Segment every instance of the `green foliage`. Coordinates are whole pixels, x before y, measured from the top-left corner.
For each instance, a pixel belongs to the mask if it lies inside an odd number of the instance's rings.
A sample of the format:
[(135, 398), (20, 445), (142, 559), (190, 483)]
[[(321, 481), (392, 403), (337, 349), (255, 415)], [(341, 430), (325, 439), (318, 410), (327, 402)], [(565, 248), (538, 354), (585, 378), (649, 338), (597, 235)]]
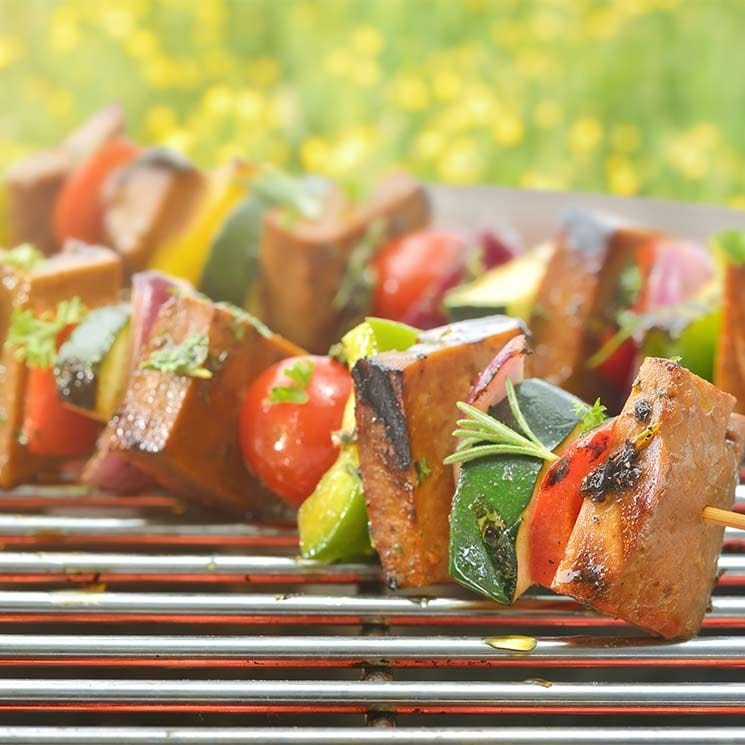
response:
[(745, 4), (730, 0), (695, 2), (688, 0), (317, 0), (126, 0), (98, 4), (87, 0), (0, 0), (0, 77), (6, 105), (0, 118), (0, 169), (25, 152), (55, 143), (86, 115), (116, 96), (126, 106), (131, 134), (139, 142), (172, 145), (209, 167), (236, 155), (295, 171), (307, 170), (351, 181), (368, 180), (391, 163), (406, 167), (424, 179), (460, 183), (492, 183), (651, 195), (745, 205), (745, 78), (732, 72), (745, 68)]

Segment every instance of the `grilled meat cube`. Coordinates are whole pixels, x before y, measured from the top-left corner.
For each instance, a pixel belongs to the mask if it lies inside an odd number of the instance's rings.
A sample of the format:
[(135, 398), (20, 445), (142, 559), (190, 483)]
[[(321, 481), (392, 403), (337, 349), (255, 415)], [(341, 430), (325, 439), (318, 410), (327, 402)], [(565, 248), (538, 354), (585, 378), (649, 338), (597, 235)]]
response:
[(373, 225), (380, 224), (384, 241), (426, 225), (429, 219), (429, 200), (422, 186), (406, 174), (397, 173), (383, 180), (368, 201), (356, 208), (334, 190), (327, 197), (323, 215), (317, 220), (302, 220), (290, 226), (283, 210), (275, 210), (265, 219), (261, 250), (262, 294), (262, 317), (279, 333), (314, 352), (325, 353), (343, 331), (344, 309), (335, 301), (348, 268), (350, 254)]
[(26, 242), (32, 243), (45, 253), (50, 254), (58, 248), (53, 233), (52, 221), (55, 202), (66, 178), (81, 159), (91, 152), (112, 139), (124, 133), (123, 111), (118, 104), (113, 104), (95, 114), (71, 135), (59, 146), (33, 154), (13, 165), (6, 174), (5, 185), (7, 189), (10, 245)]
[(619, 392), (614, 390), (594, 370), (587, 367), (587, 359), (608, 340), (603, 334), (614, 329), (616, 311), (627, 309), (618, 295), (620, 274), (637, 261), (637, 254), (657, 234), (621, 226), (610, 218), (582, 212), (573, 212), (567, 217), (537, 294), (529, 325), (533, 335), (535, 352), (530, 361), (530, 374), (567, 390), (590, 402), (599, 396), (612, 410), (620, 408)]
[(127, 271), (131, 273), (144, 269), (157, 246), (184, 228), (205, 188), (205, 177), (184, 157), (161, 148), (156, 148), (147, 151), (130, 164), (115, 172), (105, 187), (103, 197), (105, 227), (111, 246), (121, 254)]
[[(30, 308), (38, 313), (55, 309), (59, 302), (78, 295), (86, 307), (93, 308), (118, 302), (121, 283), (121, 262), (118, 256), (107, 249), (70, 242), (62, 252), (46, 260), (26, 274), (7, 266), (0, 266), (0, 340), (5, 340), (9, 332), (13, 309), (18, 308)], [(1, 352), (0, 381), (0, 486), (8, 488), (30, 479), (51, 464), (51, 460), (32, 455), (19, 441), (24, 409), (24, 398), (27, 376), (26, 365), (16, 359), (16, 350), (3, 347)]]
[(420, 587), (446, 578), (449, 534), (449, 514), (454, 488), (452, 469), (441, 462), (453, 449), (452, 432), (460, 415), (455, 403), (465, 399), (479, 373), (510, 338), (524, 332), (520, 322), (502, 315), (457, 323), (422, 333), (420, 342), (405, 352), (389, 352), (358, 361), (353, 370), (356, 396), (356, 420), (361, 474), (374, 543), (391, 586)]
[[(186, 296), (172, 298), (161, 310), (141, 355), (139, 366), (133, 371), (121, 409), (111, 422), (115, 432), (109, 446), (165, 487), (176, 493), (237, 513), (262, 512), (268, 497), (245, 467), (239, 446), (238, 420), (242, 398), (247, 388), (262, 371), (279, 360), (303, 352), (298, 347), (273, 334), (255, 320), (240, 311), (214, 305), (201, 297)], [(165, 350), (184, 353), (184, 366), (173, 372), (143, 368)], [(190, 346), (193, 351), (204, 350), (202, 356), (185, 354)]]
[(745, 331), (745, 305), (743, 301), (745, 294), (745, 266), (729, 262), (725, 270), (722, 303), (720, 330), (715, 360), (714, 381), (717, 386), (735, 396), (737, 400), (735, 410), (745, 414)]
[(554, 590), (668, 638), (693, 636), (700, 627), (715, 579), (724, 528), (705, 524), (700, 513), (706, 505), (727, 509), (733, 505), (739, 460), (742, 454), (741, 424), (729, 425), (735, 399), (670, 360), (647, 357), (612, 434), (612, 454), (601, 468), (588, 476), (583, 485), (585, 499), (552, 586)]

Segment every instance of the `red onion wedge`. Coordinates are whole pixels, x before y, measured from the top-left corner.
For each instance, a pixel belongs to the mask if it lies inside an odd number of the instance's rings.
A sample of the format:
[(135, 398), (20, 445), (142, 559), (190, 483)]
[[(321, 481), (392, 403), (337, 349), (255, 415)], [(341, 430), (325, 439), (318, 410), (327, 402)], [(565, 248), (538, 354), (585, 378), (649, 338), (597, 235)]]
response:
[[(186, 281), (173, 279), (154, 270), (133, 275), (131, 300), (132, 304), (132, 369), (137, 363), (141, 350), (151, 331), (155, 320), (162, 306), (173, 296), (174, 292), (193, 292), (193, 288)], [(82, 471), (82, 481), (87, 484), (120, 494), (135, 494), (153, 486), (152, 480), (139, 469), (125, 460), (119, 454), (110, 451), (109, 443), (117, 425), (116, 415), (106, 427), (99, 438), (97, 451), (87, 463)]]

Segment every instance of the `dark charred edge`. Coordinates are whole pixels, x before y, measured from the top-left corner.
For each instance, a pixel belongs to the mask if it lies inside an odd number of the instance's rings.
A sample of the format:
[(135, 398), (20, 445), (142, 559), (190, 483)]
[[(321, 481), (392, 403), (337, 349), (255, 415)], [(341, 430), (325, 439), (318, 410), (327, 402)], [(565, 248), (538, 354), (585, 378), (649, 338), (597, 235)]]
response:
[(563, 231), (567, 245), (572, 250), (587, 254), (596, 254), (606, 249), (615, 228), (613, 221), (603, 216), (578, 209), (572, 209), (565, 214), (562, 219)]
[(635, 419), (641, 423), (648, 424), (651, 418), (652, 412), (652, 406), (650, 401), (645, 398), (640, 398), (635, 402), (633, 410)]
[(569, 471), (570, 464), (567, 458), (563, 457), (552, 466), (546, 477), (546, 482), (547, 486), (552, 487), (559, 483), (565, 478)]
[(97, 381), (97, 370), (79, 360), (71, 360), (63, 366), (55, 368), (55, 375), (57, 391), (59, 398), (69, 404), (85, 410), (94, 410), (96, 405)]
[(364, 359), (357, 362), (352, 371), (357, 399), (368, 405), (383, 423), (387, 439), (392, 447), (396, 460), (394, 467), (401, 469), (408, 468), (413, 464), (407, 423), (400, 394), (400, 379), (395, 385), (393, 378), (401, 378), (401, 371), (389, 369), (372, 359)]

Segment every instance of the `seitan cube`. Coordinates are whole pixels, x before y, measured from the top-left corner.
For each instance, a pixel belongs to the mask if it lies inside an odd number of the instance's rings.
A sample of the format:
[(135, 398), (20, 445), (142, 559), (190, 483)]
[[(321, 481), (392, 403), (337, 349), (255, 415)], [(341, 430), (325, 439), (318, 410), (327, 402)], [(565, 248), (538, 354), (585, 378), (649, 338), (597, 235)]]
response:
[(361, 470), (372, 535), (390, 587), (420, 587), (446, 578), (449, 534), (449, 516), (454, 487), (452, 469), (443, 465), (443, 460), (453, 449), (452, 432), (460, 415), (455, 403), (466, 398), (473, 383), (483, 369), (510, 338), (526, 332), (519, 321), (501, 315), (457, 323), (422, 333), (420, 342), (405, 352), (388, 352), (358, 361), (353, 370), (356, 398), (357, 437)]
[[(63, 251), (33, 267), (27, 274), (8, 266), (0, 266), (0, 341), (4, 342), (8, 335), (13, 310), (17, 308), (29, 308), (38, 313), (54, 310), (59, 302), (78, 296), (86, 307), (92, 308), (114, 303), (119, 300), (122, 272), (120, 258), (108, 249), (70, 242)], [(50, 460), (33, 456), (19, 441), (24, 409), (24, 396), (27, 376), (25, 364), (15, 359), (15, 350), (3, 348), (1, 352), (0, 383), (0, 487), (8, 488), (30, 479), (52, 464)]]
[(615, 219), (582, 212), (573, 212), (567, 217), (537, 294), (529, 324), (533, 337), (535, 352), (530, 361), (530, 374), (565, 389), (590, 402), (599, 396), (612, 411), (620, 408), (622, 391), (615, 390), (587, 365), (588, 360), (607, 340), (607, 331), (615, 329), (617, 311), (629, 309), (618, 303), (619, 280), (622, 271), (637, 261), (638, 252), (657, 237), (656, 233), (622, 226)]
[[(264, 512), (271, 499), (244, 465), (238, 439), (238, 421), (242, 398), (247, 388), (262, 371), (280, 359), (303, 353), (298, 347), (271, 332), (253, 318), (238, 310), (213, 304), (201, 297), (184, 296), (171, 299), (161, 310), (129, 383), (121, 409), (112, 421), (115, 432), (111, 442), (111, 451), (120, 454), (173, 493), (239, 514)], [(203, 367), (212, 377), (197, 377), (186, 370), (171, 372), (143, 368), (164, 349), (183, 350), (190, 345), (203, 348)]]
[(96, 113), (60, 145), (31, 155), (14, 164), (6, 173), (5, 184), (9, 225), (9, 244), (14, 245), (26, 242), (33, 244), (46, 254), (51, 254), (58, 249), (52, 225), (54, 208), (57, 198), (67, 177), (76, 165), (91, 152), (124, 132), (124, 121), (122, 109), (118, 104), (113, 104)]
[[(717, 574), (717, 564), (724, 528), (704, 523), (701, 512), (705, 506), (732, 509), (742, 448), (740, 422), (729, 423), (735, 399), (667, 358), (646, 358), (630, 395), (613, 428), (611, 455), (598, 474), (591, 474), (584, 483), (600, 491), (585, 491), (585, 498), (552, 586), (555, 590), (667, 638), (688, 637), (698, 633)], [(647, 428), (653, 432), (646, 447), (629, 450)]]
[(318, 220), (303, 220), (289, 225), (284, 210), (274, 210), (265, 219), (261, 247), (262, 301), (262, 317), (279, 333), (314, 352), (325, 353), (344, 331), (345, 314), (336, 299), (348, 269), (350, 254), (373, 225), (381, 224), (382, 241), (422, 227), (428, 223), (430, 210), (428, 197), (422, 186), (406, 174), (396, 173), (382, 180), (369, 200), (359, 206), (353, 206), (336, 191), (332, 190), (327, 199), (323, 215)]
[(156, 148), (147, 151), (130, 164), (115, 172), (105, 186), (103, 195), (104, 223), (110, 245), (121, 254), (128, 274), (144, 269), (157, 246), (180, 231), (185, 227), (205, 189), (205, 179), (202, 173), (182, 156), (161, 148)]

